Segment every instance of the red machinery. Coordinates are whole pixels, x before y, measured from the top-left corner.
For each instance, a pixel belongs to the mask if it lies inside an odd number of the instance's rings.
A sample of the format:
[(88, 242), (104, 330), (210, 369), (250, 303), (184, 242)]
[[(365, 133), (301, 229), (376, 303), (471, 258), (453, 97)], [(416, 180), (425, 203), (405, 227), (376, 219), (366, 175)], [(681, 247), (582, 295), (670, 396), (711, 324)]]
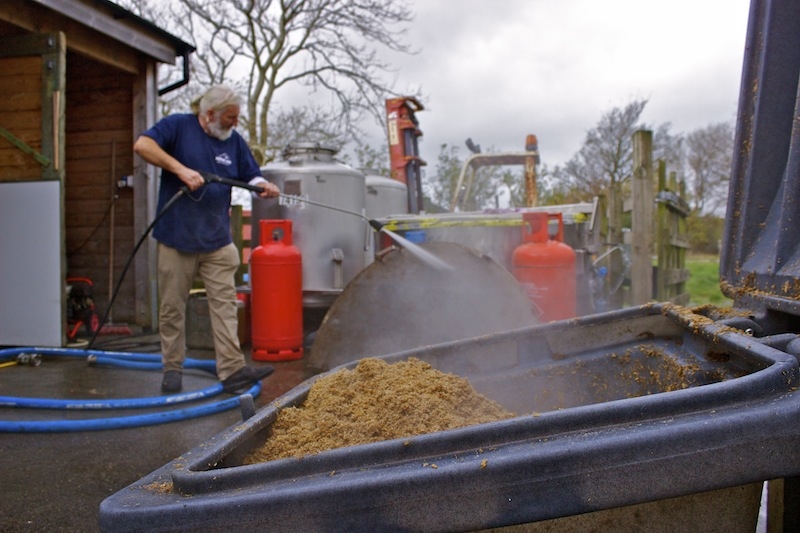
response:
[(67, 321), (68, 325), (67, 336), (68, 340), (74, 340), (77, 336), (79, 329), (83, 326), (87, 335), (94, 335), (100, 327), (100, 319), (95, 309), (95, 305), (92, 296), (93, 283), (89, 278), (81, 277), (66, 277), (67, 295)]
[[(574, 250), (563, 242), (563, 222), (561, 213), (525, 212), (523, 216), (523, 243), (514, 250), (512, 258), (512, 273), (524, 288), (542, 322), (576, 317), (576, 255)], [(558, 221), (558, 231), (552, 240), (549, 234), (549, 222), (552, 218)]]
[(416, 214), (424, 210), (424, 204), (420, 168), (427, 164), (419, 157), (418, 138), (422, 136), (422, 132), (418, 128), (415, 112), (425, 109), (414, 97), (399, 97), (386, 100), (387, 126), (388, 130), (391, 174), (391, 178), (406, 184), (408, 193), (408, 205), (409, 213)]
[(301, 359), (303, 354), (302, 262), (299, 250), (293, 245), (291, 220), (271, 220), (261, 219), (260, 224), (260, 245), (253, 250), (250, 257), (252, 341), (252, 359), (263, 361), (283, 361)]

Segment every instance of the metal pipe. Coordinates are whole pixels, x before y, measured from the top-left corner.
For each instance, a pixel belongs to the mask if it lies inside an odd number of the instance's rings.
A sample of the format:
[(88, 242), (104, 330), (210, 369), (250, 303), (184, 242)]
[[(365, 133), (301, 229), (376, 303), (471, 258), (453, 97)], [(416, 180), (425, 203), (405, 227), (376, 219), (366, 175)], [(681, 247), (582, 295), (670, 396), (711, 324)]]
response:
[(188, 84), (190, 80), (190, 64), (189, 57), (190, 51), (186, 51), (182, 54), (183, 62), (183, 75), (182, 79), (164, 88), (158, 89), (157, 93), (159, 97), (164, 95)]

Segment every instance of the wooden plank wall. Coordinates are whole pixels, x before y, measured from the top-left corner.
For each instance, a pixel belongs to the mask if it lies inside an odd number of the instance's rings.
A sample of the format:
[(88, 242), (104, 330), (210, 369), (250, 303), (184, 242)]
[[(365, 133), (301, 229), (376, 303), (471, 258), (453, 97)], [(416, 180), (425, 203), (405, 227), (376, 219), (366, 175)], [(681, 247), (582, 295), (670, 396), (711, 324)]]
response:
[(231, 208), (231, 225), (232, 239), (238, 250), (241, 264), (235, 275), (235, 282), (238, 287), (248, 285), (245, 281), (245, 274), (249, 274), (249, 264), (250, 256), (253, 246), (251, 241), (252, 231), (251, 225), (252, 221), (251, 211), (243, 209), (242, 205), (233, 205)]
[[(42, 152), (42, 61), (40, 56), (24, 56), (0, 59), (0, 125), (14, 138), (36, 152)], [(8, 138), (0, 137), (0, 180), (5, 182), (41, 179), (42, 167), (33, 156), (24, 152)]]
[[(66, 106), (66, 154), (65, 213), (67, 261), (68, 276), (89, 277), (94, 283), (94, 300), (99, 314), (105, 312), (110, 291), (109, 280), (115, 286), (138, 237), (134, 236), (133, 213), (133, 189), (116, 189), (117, 180), (133, 172), (132, 138), (133, 134), (132, 98), (133, 76), (75, 53), (69, 53), (67, 61)], [(129, 271), (112, 310), (111, 320), (116, 323), (134, 323), (134, 274)], [(113, 225), (113, 273), (108, 272), (111, 259), (112, 221)]]

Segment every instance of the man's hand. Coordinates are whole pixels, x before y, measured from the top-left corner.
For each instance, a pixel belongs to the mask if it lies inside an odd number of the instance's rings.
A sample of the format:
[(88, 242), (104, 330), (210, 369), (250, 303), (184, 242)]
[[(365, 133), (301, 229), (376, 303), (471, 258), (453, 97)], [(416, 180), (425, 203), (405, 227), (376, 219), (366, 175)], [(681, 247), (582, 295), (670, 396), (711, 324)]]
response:
[(195, 170), (185, 167), (177, 174), (177, 175), (181, 181), (183, 181), (188, 187), (190, 191), (194, 191), (205, 185), (205, 181), (201, 174)]
[(272, 183), (264, 181), (256, 184), (256, 185), (261, 187), (264, 190), (258, 194), (258, 197), (267, 199), (272, 198), (276, 198), (280, 195), (280, 191), (278, 187)]

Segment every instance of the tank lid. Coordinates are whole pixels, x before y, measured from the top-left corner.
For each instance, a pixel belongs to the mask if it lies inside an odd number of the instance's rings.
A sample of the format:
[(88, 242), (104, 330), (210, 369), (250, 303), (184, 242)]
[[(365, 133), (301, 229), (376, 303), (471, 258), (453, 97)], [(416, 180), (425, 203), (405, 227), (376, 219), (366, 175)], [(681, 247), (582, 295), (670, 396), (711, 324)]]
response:
[(329, 161), (332, 160), (334, 155), (339, 151), (337, 147), (316, 142), (304, 141), (295, 141), (288, 144), (283, 151), (283, 158), (290, 161), (300, 159), (309, 159)]
[(368, 188), (372, 187), (375, 188), (388, 189), (407, 190), (407, 186), (398, 180), (382, 176), (371, 174), (373, 175), (368, 174), (365, 178), (365, 183)]

